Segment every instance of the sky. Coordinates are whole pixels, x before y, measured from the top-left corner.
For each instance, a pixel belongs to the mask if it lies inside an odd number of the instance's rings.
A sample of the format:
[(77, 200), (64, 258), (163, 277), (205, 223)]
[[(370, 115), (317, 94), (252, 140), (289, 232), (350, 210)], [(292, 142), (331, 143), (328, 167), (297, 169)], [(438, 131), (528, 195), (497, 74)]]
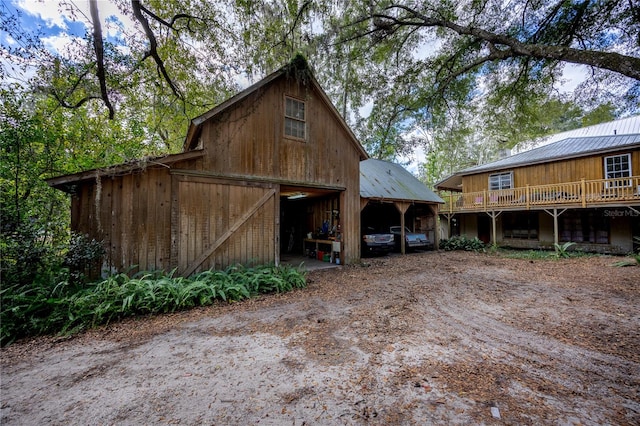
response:
[[(35, 32), (39, 30), (43, 33), (42, 39), (45, 45), (52, 50), (61, 51), (75, 38), (82, 38), (90, 25), (88, 0), (71, 0), (75, 10), (75, 20), (71, 13), (60, 0), (47, 0), (43, 1), (29, 0), (10, 0), (2, 2), (4, 9), (21, 12), (20, 25), (26, 32)], [(111, 2), (99, 1), (99, 10), (105, 37), (114, 40), (119, 34), (119, 30), (114, 21), (126, 26), (133, 25), (131, 20), (121, 14)], [(6, 34), (2, 34), (2, 43), (7, 43)]]

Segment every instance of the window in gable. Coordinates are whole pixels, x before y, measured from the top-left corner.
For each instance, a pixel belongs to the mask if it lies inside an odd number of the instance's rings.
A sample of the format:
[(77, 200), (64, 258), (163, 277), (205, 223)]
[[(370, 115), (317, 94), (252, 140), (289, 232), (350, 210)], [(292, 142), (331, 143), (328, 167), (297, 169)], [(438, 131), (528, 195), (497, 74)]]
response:
[(616, 179), (611, 182), (607, 182), (607, 187), (618, 187), (631, 186), (631, 180), (620, 178), (624, 178), (632, 176), (631, 163), (631, 154), (623, 154), (621, 155), (610, 156), (604, 158), (605, 174), (605, 179)]
[(284, 135), (298, 139), (306, 139), (306, 133), (305, 108), (305, 102), (288, 97), (285, 97), (285, 124)]
[(510, 189), (513, 187), (513, 172), (507, 172), (503, 173), (491, 174), (489, 177), (489, 190), (493, 190)]

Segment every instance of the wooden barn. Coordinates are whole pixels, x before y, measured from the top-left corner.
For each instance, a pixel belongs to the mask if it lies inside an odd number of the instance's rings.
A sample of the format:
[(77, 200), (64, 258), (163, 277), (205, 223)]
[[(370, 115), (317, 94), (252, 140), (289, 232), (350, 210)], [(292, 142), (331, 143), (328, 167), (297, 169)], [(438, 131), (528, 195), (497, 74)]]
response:
[(122, 271), (134, 266), (139, 270), (177, 270), (178, 274), (187, 275), (212, 268), (221, 268), (238, 263), (246, 264), (279, 263), (281, 252), (304, 252), (303, 239), (311, 233), (326, 231), (323, 237), (337, 242), (343, 264), (358, 261), (360, 252), (360, 204), (359, 163), (367, 154), (311, 73), (303, 58), (297, 59), (191, 122), (182, 153), (49, 179), (48, 184), (72, 194), (71, 222), (73, 231), (80, 232), (103, 242), (107, 250), (102, 270)]

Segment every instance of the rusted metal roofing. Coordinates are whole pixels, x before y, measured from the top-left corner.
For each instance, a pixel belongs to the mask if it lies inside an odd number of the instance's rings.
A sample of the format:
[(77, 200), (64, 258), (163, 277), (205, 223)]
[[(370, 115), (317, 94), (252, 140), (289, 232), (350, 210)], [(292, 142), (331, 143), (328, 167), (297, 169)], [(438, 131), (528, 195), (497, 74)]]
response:
[(375, 159), (368, 159), (360, 162), (360, 196), (364, 198), (381, 200), (400, 201), (409, 201), (433, 203), (444, 203), (444, 201), (424, 184), (399, 164), (389, 162)]
[(537, 164), (601, 153), (611, 152), (633, 147), (640, 147), (640, 133), (634, 134), (604, 136), (582, 137), (573, 137), (504, 158), (493, 162), (465, 169), (457, 173), (463, 175), (473, 174), (486, 171), (503, 169), (526, 165)]

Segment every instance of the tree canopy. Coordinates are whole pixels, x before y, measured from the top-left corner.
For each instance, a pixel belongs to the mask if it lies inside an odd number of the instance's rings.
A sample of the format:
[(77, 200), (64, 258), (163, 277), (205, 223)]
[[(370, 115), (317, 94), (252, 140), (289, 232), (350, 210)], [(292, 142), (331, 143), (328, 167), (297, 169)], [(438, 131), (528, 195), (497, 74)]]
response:
[[(418, 146), (425, 152), (425, 158), (416, 158), (437, 175), (448, 168), (434, 168), (434, 158), (454, 158), (453, 167), (488, 159), (495, 151), (571, 126), (580, 126), (580, 117), (599, 116), (604, 120), (638, 112), (640, 92), (640, 8), (632, 1), (553, 1), (439, 0), (435, 2), (355, 0), (343, 3), (324, 0), (235, 0), (197, 0), (186, 2), (147, 0), (88, 0), (87, 4), (59, 0), (58, 10), (69, 23), (81, 23), (85, 33), (69, 37), (65, 47), (54, 49), (46, 44), (44, 30), (23, 31), (23, 11), (3, 3), (0, 21), (2, 52), (0, 72), (5, 90), (30, 92), (41, 100), (30, 104), (52, 110), (48, 113), (72, 118), (66, 124), (77, 126), (72, 132), (85, 134), (64, 154), (84, 152), (87, 158), (69, 163), (53, 173), (97, 166), (136, 155), (179, 151), (188, 121), (233, 94), (246, 84), (283, 65), (299, 52), (306, 56), (323, 86), (373, 157), (388, 159), (409, 158)], [(564, 86), (565, 71), (578, 63), (584, 80), (570, 91)], [(112, 140), (99, 130), (105, 127), (118, 129)], [(106, 125), (106, 118), (120, 123)]]

